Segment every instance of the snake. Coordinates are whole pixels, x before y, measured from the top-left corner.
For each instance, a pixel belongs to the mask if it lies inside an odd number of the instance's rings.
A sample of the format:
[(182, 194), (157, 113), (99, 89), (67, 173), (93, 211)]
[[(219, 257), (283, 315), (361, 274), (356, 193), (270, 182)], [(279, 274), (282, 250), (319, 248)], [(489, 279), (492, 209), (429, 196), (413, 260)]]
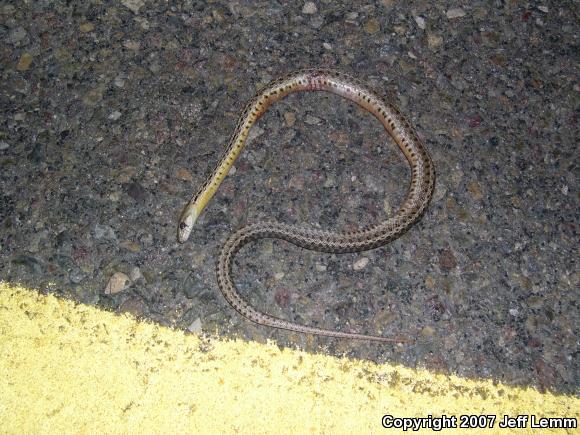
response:
[(231, 234), (221, 248), (216, 264), (217, 284), (225, 299), (240, 315), (257, 324), (302, 333), (349, 339), (357, 339), (391, 343), (406, 343), (414, 340), (404, 337), (388, 337), (327, 329), (299, 324), (259, 311), (245, 300), (238, 291), (234, 283), (232, 270), (234, 257), (242, 247), (253, 241), (266, 238), (281, 239), (302, 248), (327, 253), (354, 253), (375, 249), (396, 239), (408, 230), (425, 212), (433, 194), (435, 183), (435, 172), (431, 157), (415, 130), (395, 105), (357, 79), (340, 71), (316, 68), (299, 70), (272, 81), (256, 93), (245, 107), (230, 138), (227, 146), (215, 168), (184, 208), (179, 218), (177, 237), (178, 242), (183, 243), (189, 238), (196, 221), (221, 184), (244, 147), (251, 128), (271, 104), (294, 92), (307, 91), (323, 91), (338, 95), (355, 103), (375, 116), (394, 140), (406, 158), (411, 170), (411, 178), (405, 199), (397, 211), (383, 222), (350, 232), (337, 232), (275, 222), (259, 222), (248, 225)]

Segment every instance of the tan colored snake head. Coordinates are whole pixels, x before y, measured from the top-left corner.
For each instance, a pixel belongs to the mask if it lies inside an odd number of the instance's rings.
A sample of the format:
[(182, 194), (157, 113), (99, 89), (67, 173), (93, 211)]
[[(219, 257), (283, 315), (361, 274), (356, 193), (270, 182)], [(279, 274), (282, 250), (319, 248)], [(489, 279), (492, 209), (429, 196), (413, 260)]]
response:
[(180, 217), (178, 227), (177, 238), (180, 243), (186, 242), (189, 237), (191, 233), (198, 216), (198, 212), (193, 204), (189, 204), (189, 205), (185, 207)]

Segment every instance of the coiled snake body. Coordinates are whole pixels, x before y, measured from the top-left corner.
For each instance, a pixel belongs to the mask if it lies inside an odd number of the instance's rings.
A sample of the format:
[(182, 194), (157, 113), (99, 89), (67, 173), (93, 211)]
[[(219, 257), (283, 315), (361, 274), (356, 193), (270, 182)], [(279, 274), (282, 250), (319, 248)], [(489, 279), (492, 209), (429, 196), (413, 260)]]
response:
[(411, 168), (411, 182), (406, 198), (397, 213), (380, 224), (354, 232), (341, 233), (278, 223), (257, 223), (244, 227), (230, 236), (222, 247), (216, 267), (218, 285), (225, 298), (232, 307), (248, 319), (259, 324), (294, 331), (341, 338), (362, 339), (386, 342), (404, 342), (410, 340), (330, 330), (298, 324), (260, 312), (246, 302), (237, 291), (232, 279), (232, 264), (234, 256), (243, 246), (252, 241), (263, 238), (275, 238), (282, 239), (300, 247), (317, 251), (333, 253), (359, 252), (379, 247), (397, 238), (418, 220), (426, 209), (433, 192), (435, 180), (435, 172), (430, 156), (412, 127), (395, 106), (352, 77), (336, 71), (315, 69), (297, 71), (272, 82), (258, 92), (246, 106), (230, 139), (228, 146), (215, 169), (184, 209), (180, 217), (178, 229), (178, 241), (183, 243), (188, 239), (197, 218), (215, 193), (244, 146), (251, 127), (272, 103), (293, 92), (302, 91), (324, 91), (336, 94), (351, 100), (374, 115), (394, 139), (405, 156)]

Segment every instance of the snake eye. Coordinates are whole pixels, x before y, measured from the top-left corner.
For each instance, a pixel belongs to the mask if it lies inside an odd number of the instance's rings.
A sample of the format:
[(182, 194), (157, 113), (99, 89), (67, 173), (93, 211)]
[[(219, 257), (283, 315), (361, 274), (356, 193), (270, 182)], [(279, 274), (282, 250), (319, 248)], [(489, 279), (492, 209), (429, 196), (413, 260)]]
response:
[(182, 230), (186, 228), (187, 226), (188, 225), (184, 222), (180, 222), (179, 226), (180, 230)]

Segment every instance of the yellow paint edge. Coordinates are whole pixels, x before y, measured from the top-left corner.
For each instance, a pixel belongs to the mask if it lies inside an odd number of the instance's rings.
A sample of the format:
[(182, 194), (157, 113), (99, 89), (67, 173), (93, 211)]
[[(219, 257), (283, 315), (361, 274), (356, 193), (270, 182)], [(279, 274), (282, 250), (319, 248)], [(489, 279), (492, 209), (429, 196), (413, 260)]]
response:
[[(216, 338), (204, 339), (125, 316), (121, 316), (0, 282), (0, 433), (182, 433), (365, 433), (382, 432), (381, 419), (386, 413), (397, 417), (458, 416), (463, 414), (534, 415), (541, 417), (580, 417), (580, 399), (496, 384), (489, 380), (471, 380), (392, 365), (337, 358), (242, 341), (223, 341)], [(530, 428), (509, 430), (499, 429), (497, 421), (493, 430), (444, 430), (443, 433), (541, 433)], [(560, 429), (552, 433), (567, 433)]]

